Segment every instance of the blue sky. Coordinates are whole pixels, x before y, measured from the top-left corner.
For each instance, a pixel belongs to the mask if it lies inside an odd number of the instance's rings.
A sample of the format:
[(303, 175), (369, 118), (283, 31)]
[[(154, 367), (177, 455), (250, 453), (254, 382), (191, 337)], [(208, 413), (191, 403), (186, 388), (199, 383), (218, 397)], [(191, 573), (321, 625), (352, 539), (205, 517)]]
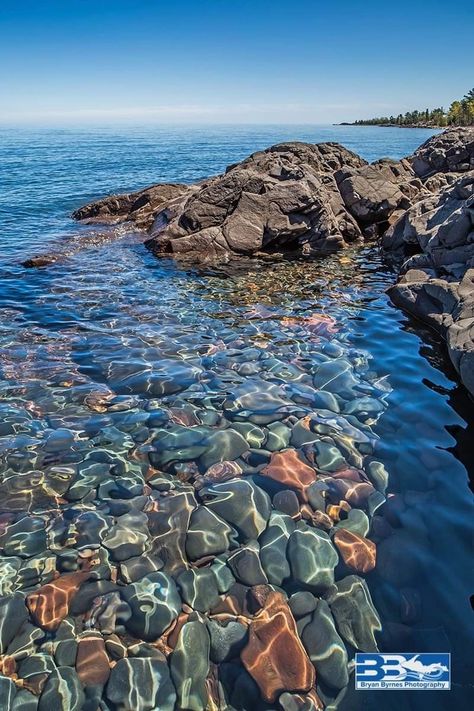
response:
[(474, 9), (473, 1), (398, 0), (394, 2), (294, 0), (176, 0), (172, 3), (158, 0), (0, 0), (0, 122), (81, 122), (248, 123), (324, 123), (401, 112), (409, 109), (447, 105), (474, 85), (473, 29)]

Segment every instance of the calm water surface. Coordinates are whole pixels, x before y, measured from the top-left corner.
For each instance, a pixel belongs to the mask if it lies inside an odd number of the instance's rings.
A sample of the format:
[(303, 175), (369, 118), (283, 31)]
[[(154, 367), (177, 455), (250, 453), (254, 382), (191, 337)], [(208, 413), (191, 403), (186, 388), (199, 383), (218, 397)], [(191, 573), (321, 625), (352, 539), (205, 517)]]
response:
[[(429, 709), (468, 708), (472, 678), (472, 503), (468, 476), (472, 460), (473, 410), (435, 336), (412, 322), (390, 305), (383, 291), (394, 277), (374, 249), (331, 257), (314, 264), (254, 263), (233, 272), (180, 270), (171, 261), (157, 261), (144, 249), (140, 235), (79, 227), (68, 218), (72, 209), (103, 194), (132, 190), (159, 181), (193, 181), (216, 173), (253, 151), (283, 140), (336, 140), (370, 160), (409, 155), (432, 131), (362, 127), (257, 127), (101, 129), (0, 129), (0, 542), (1, 594), (10, 596), (17, 591), (28, 594), (57, 575), (79, 570), (86, 558), (96, 556), (105, 572), (84, 584), (91, 597), (114, 609), (112, 568), (124, 584), (123, 560), (107, 537), (122, 516), (121, 542), (130, 543), (125, 530), (141, 531), (143, 511), (150, 511), (166, 490), (186, 492), (224, 452), (260, 484), (259, 470), (268, 457), (268, 433), (278, 421), (291, 433), (300, 421), (323, 408), (326, 420), (311, 424), (328, 445), (322, 453), (308, 437), (299, 450), (322, 470), (330, 471), (335, 457), (361, 471), (372, 461), (381, 462), (388, 473), (387, 504), (372, 498), (370, 537), (377, 543), (377, 567), (366, 578), (383, 627), (377, 638), (382, 651), (452, 652), (452, 692), (354, 692), (352, 679), (340, 708)], [(52, 660), (57, 628), (38, 634), (38, 619), (22, 635), (27, 654)], [(87, 618), (88, 607), (76, 602), (61, 628), (70, 620), (73, 640), (103, 625)], [(58, 250), (70, 256), (47, 270), (25, 271), (18, 263), (28, 255)], [(135, 541), (125, 559), (155, 552), (160, 536), (149, 523), (142, 543)], [(15, 658), (19, 677), (26, 677), (25, 654), (12, 642), (0, 651)], [(267, 708), (246, 688), (235, 708)], [(320, 378), (325, 367), (337, 374), (334, 386)], [(242, 433), (255, 438), (247, 452), (240, 447)], [(212, 444), (216, 431), (225, 432), (222, 441)], [(188, 439), (194, 427), (202, 438)]]

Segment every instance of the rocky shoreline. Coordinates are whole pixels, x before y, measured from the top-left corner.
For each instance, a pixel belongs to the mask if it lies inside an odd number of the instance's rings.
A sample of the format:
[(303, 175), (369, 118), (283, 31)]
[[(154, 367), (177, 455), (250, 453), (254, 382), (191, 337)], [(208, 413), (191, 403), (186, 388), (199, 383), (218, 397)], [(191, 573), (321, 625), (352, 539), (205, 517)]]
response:
[(474, 128), (453, 128), (431, 138), (412, 155), (399, 161), (384, 159), (369, 163), (337, 143), (307, 144), (294, 142), (273, 146), (229, 167), (225, 173), (193, 185), (175, 184), (155, 185), (136, 193), (108, 197), (85, 206), (74, 212), (75, 219), (90, 223), (115, 224), (128, 221), (148, 233), (147, 246), (155, 254), (199, 263), (222, 262), (243, 255), (282, 254), (311, 258), (380, 238), (383, 250), (398, 257), (401, 264), (399, 280), (389, 292), (394, 303), (435, 328), (446, 340), (450, 357), (468, 391), (474, 395), (474, 299), (472, 286), (474, 279)]

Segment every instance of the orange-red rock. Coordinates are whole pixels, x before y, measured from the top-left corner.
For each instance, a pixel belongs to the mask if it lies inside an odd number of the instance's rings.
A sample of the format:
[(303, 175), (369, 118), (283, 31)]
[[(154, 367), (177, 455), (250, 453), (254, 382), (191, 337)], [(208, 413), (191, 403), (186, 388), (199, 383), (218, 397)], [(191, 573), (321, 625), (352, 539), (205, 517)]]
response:
[(76, 671), (80, 680), (85, 687), (106, 684), (110, 675), (109, 659), (106, 650), (104, 640), (100, 634), (92, 632), (79, 638), (78, 643), (76, 662)]
[(333, 540), (339, 551), (344, 563), (355, 571), (361, 573), (368, 573), (376, 566), (376, 546), (372, 541), (353, 532), (345, 529), (340, 529), (335, 534)]
[(288, 488), (294, 489), (302, 502), (307, 502), (306, 488), (316, 480), (316, 473), (313, 468), (303, 462), (295, 449), (288, 449), (279, 452), (273, 453), (268, 465), (262, 469), (261, 474), (267, 476)]
[(78, 571), (71, 573), (67, 573), (59, 577), (55, 580), (41, 587), (37, 590), (26, 597), (26, 602), (30, 612), (36, 623), (44, 629), (50, 631), (55, 631), (63, 619), (67, 616), (70, 603), (82, 584), (90, 575), (90, 571)]
[(249, 626), (249, 640), (240, 657), (245, 667), (257, 684), (265, 701), (272, 704), (282, 692), (286, 691), (295, 692), (308, 692), (315, 684), (315, 670), (299, 638), (293, 616), (283, 594), (267, 588), (264, 597), (263, 607), (256, 613)]

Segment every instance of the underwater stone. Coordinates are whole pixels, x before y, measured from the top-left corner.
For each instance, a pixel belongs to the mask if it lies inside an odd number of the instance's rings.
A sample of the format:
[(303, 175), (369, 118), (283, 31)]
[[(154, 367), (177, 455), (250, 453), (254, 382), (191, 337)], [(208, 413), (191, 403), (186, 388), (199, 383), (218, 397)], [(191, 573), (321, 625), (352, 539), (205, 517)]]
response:
[(178, 575), (177, 582), (178, 588), (185, 603), (194, 609), (204, 613), (216, 605), (219, 599), (219, 594), (217, 586), (217, 582), (210, 568), (203, 568), (197, 569), (191, 568)]
[(152, 554), (157, 555), (163, 560), (165, 573), (175, 575), (188, 566), (185, 548), (186, 544), (186, 533), (188, 529), (192, 511), (198, 506), (194, 493), (188, 490), (180, 491), (174, 490), (160, 496), (153, 503), (153, 509), (147, 511), (149, 532), (152, 537)]
[(120, 575), (126, 584), (135, 582), (149, 574), (161, 570), (163, 567), (163, 562), (158, 556), (143, 555), (131, 558), (120, 562)]
[(0, 699), (1, 707), (2, 711), (12, 711), (13, 705), (17, 690), (17, 688), (12, 679), (9, 678), (2, 675), (0, 675)]
[(125, 587), (121, 594), (132, 610), (132, 616), (125, 623), (128, 630), (139, 638), (149, 641), (154, 641), (159, 637), (177, 616), (181, 608), (181, 600), (175, 583), (172, 578), (160, 571), (146, 576), (140, 580)]
[(266, 584), (268, 581), (262, 566), (259, 556), (260, 548), (257, 541), (249, 541), (247, 544), (232, 552), (227, 559), (227, 564), (231, 569), (237, 581), (245, 585), (252, 586), (262, 584)]
[(295, 449), (288, 449), (272, 454), (270, 462), (266, 467), (262, 469), (261, 474), (270, 478), (279, 483), (286, 488), (294, 489), (302, 502), (307, 501), (306, 488), (311, 484), (316, 481), (316, 473), (312, 467), (302, 461), (298, 453)]
[(43, 518), (32, 516), (26, 516), (13, 523), (9, 524), (4, 533), (0, 537), (0, 546), (6, 556), (17, 556), (23, 558), (29, 558), (44, 552), (47, 547), (46, 522)]
[(372, 601), (368, 587), (365, 581), (355, 575), (351, 575), (336, 583), (335, 589), (328, 594), (327, 601), (334, 617), (339, 634), (356, 649), (365, 652), (376, 652), (378, 649), (374, 634), (381, 629), (380, 619)]
[(360, 384), (355, 376), (352, 364), (341, 356), (340, 358), (323, 363), (318, 367), (316, 372), (313, 377), (313, 383), (316, 389), (328, 391), (345, 399), (353, 399), (356, 393), (354, 392)]
[(285, 489), (285, 490), (277, 492), (273, 497), (272, 501), (274, 508), (281, 512), (290, 516), (291, 517), (297, 517), (300, 512), (300, 504), (296, 495), (295, 492), (289, 489)]
[(38, 625), (49, 631), (53, 631), (57, 629), (61, 621), (67, 616), (71, 602), (81, 586), (90, 576), (89, 571), (78, 571), (71, 573), (67, 573), (59, 577), (54, 581), (43, 586), (28, 595), (26, 599), (28, 607), (33, 618)]
[(291, 595), (288, 603), (294, 617), (298, 620), (312, 613), (316, 608), (318, 602), (316, 597), (308, 591), (300, 591)]
[(170, 657), (170, 666), (171, 676), (177, 692), (177, 699), (178, 707), (187, 711), (202, 711), (207, 708), (208, 695), (206, 685), (206, 680), (209, 670), (210, 639), (205, 623), (197, 616), (194, 620), (191, 616), (189, 621), (184, 624), (180, 632), (176, 646)]
[(321, 593), (328, 589), (334, 581), (334, 569), (338, 561), (338, 556), (328, 535), (324, 532), (300, 523), (298, 528), (291, 534), (288, 544), (287, 554), (290, 564), (293, 580), (303, 585), (312, 591)]
[(108, 701), (112, 703), (115, 711), (156, 711), (171, 711), (175, 710), (176, 694), (164, 655), (162, 659), (147, 657), (136, 657), (120, 659), (112, 669), (105, 693)]
[(342, 559), (347, 566), (357, 572), (366, 574), (376, 567), (376, 546), (372, 541), (346, 529), (340, 529), (335, 532), (333, 540), (340, 553)]
[(265, 701), (272, 704), (283, 691), (307, 691), (313, 686), (315, 679), (314, 669), (298, 636), (295, 621), (283, 595), (265, 586), (261, 586), (255, 590), (263, 605), (250, 622), (248, 642), (241, 654), (241, 659), (246, 669), (258, 685)]
[(281, 422), (269, 423), (267, 427), (267, 435), (265, 443), (265, 448), (271, 452), (278, 451), (287, 448), (289, 444), (291, 435), (291, 429)]
[(198, 459), (202, 470), (206, 470), (214, 464), (225, 461), (234, 461), (245, 452), (249, 449), (249, 444), (240, 433), (233, 429), (229, 428), (224, 430), (217, 430), (213, 432), (206, 438), (205, 445), (205, 450)]
[[(38, 697), (29, 691), (25, 689), (18, 689), (16, 695), (10, 708), (10, 711), (36, 711), (38, 707)], [(0, 689), (0, 698), (4, 698), (2, 692)]]
[(109, 659), (106, 651), (104, 639), (99, 632), (89, 631), (84, 633), (79, 637), (78, 644), (76, 662), (75, 666), (78, 677), (84, 687), (93, 686), (102, 686), (106, 684), (110, 675)]
[(25, 604), (25, 599), (20, 593), (16, 593), (11, 597), (6, 597), (0, 598), (0, 654), (5, 654), (10, 643), (15, 638), (23, 624), (28, 618), (28, 610)]
[(206, 507), (213, 511), (226, 521), (235, 527), (244, 541), (256, 539), (265, 528), (271, 511), (271, 504), (269, 496), (249, 478), (216, 484), (205, 488), (199, 492)]
[(365, 538), (369, 530), (370, 524), (368, 516), (361, 509), (351, 509), (347, 514), (346, 518), (341, 520), (335, 525), (335, 529), (339, 530), (343, 529), (354, 533)]
[(333, 688), (339, 690), (345, 687), (349, 683), (348, 668), (348, 656), (343, 642), (336, 629), (330, 609), (326, 601), (318, 599), (316, 608), (312, 614), (311, 622), (305, 626), (302, 635), (302, 642), (316, 670), (319, 679)]
[(247, 626), (240, 622), (231, 620), (226, 624), (221, 624), (217, 621), (208, 618), (206, 625), (210, 636), (210, 658), (212, 662), (219, 664), (239, 656), (240, 652), (246, 643), (248, 634)]
[(49, 675), (45, 684), (39, 700), (38, 711), (63, 711), (66, 709), (69, 711), (81, 711), (85, 700), (84, 693), (82, 687), (75, 670), (70, 667), (59, 667)]
[(250, 448), (258, 449), (264, 444), (266, 437), (263, 429), (251, 423), (239, 422), (234, 422), (231, 428), (243, 436)]
[(213, 511), (205, 506), (200, 505), (196, 508), (191, 515), (190, 522), (186, 537), (186, 553), (192, 562), (208, 555), (218, 555), (225, 552), (229, 547), (233, 538), (237, 536), (237, 532)]
[(235, 578), (226, 563), (226, 557), (225, 556), (215, 558), (210, 568), (216, 580), (219, 593), (223, 594), (228, 592), (235, 582)]
[(289, 538), (295, 528), (293, 520), (288, 516), (273, 511), (269, 519), (267, 527), (261, 535), (259, 539), (260, 547), (260, 559), (264, 570), (270, 583), (274, 585), (281, 586), (286, 579), (290, 577), (290, 566), (287, 557), (287, 546)]

